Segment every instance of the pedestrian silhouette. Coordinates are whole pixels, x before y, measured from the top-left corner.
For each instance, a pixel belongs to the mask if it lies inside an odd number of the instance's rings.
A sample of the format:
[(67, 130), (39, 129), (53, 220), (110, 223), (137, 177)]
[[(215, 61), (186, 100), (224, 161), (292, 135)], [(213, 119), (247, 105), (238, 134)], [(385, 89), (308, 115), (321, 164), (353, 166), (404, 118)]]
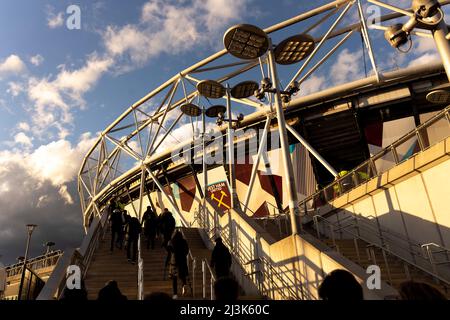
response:
[(113, 251), (114, 247), (114, 245), (119, 246), (117, 247), (122, 248), (122, 243), (121, 238), (122, 240), (123, 225), (122, 214), (119, 209), (114, 209), (110, 217), (111, 227), (111, 238), (110, 251)]
[(127, 300), (127, 297), (121, 293), (121, 292), (116, 281), (112, 280), (111, 280), (99, 291), (97, 300), (100, 301), (114, 302), (123, 301)]
[(447, 300), (445, 296), (439, 290), (432, 286), (426, 283), (411, 281), (407, 281), (400, 284), (399, 292), (402, 300), (415, 300), (432, 301), (436, 301)]
[(129, 221), (127, 229), (127, 236), (128, 234), (127, 241), (127, 256), (129, 262), (130, 260), (133, 264), (136, 263), (137, 252), (139, 236), (142, 230), (141, 225), (139, 221), (136, 217), (132, 217)]
[(172, 215), (172, 213), (166, 208), (165, 208), (162, 214), (161, 219), (161, 225), (162, 227), (164, 240), (163, 241), (162, 246), (167, 246), (167, 244), (170, 240), (172, 236), (175, 229), (176, 222)]
[(215, 240), (216, 244), (212, 252), (211, 259), (211, 264), (210, 262), (211, 267), (215, 269), (216, 277), (218, 278), (225, 277), (229, 276), (230, 268), (231, 268), (232, 260), (231, 255), (227, 247), (223, 244), (222, 239), (219, 237)]
[(319, 297), (323, 300), (349, 300), (356, 301), (363, 300), (363, 291), (361, 286), (355, 278), (351, 273), (345, 270), (336, 269), (326, 276), (322, 283), (319, 287)]
[(239, 286), (237, 282), (233, 279), (229, 277), (221, 277), (223, 278), (219, 278), (215, 281), (214, 288), (215, 300), (218, 301), (226, 302), (235, 301), (238, 299), (239, 291)]
[(147, 209), (143, 216), (143, 220), (142, 222), (144, 226), (144, 233), (147, 239), (147, 249), (149, 249), (151, 244), (151, 248), (154, 249), (155, 239), (157, 231), (157, 217), (153, 210), (152, 210), (150, 206), (147, 206)]
[(189, 252), (189, 248), (187, 242), (180, 231), (176, 231), (166, 247), (168, 254), (166, 261), (166, 268), (169, 264), (169, 276), (172, 280), (173, 298), (177, 299), (178, 295), (178, 279), (180, 279), (182, 283), (182, 295), (185, 295), (186, 293), (187, 280), (189, 272), (187, 262), (187, 256)]

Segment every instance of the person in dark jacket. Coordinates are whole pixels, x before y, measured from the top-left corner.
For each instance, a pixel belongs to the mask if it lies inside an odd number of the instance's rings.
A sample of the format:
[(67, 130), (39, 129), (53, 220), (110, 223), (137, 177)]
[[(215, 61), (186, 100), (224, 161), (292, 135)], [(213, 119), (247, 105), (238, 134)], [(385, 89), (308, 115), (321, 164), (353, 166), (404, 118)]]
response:
[(129, 262), (136, 263), (137, 250), (138, 246), (138, 242), (139, 236), (142, 230), (141, 225), (139, 221), (136, 217), (133, 217), (129, 219), (127, 230), (128, 239), (127, 240), (127, 257)]
[(223, 244), (222, 240), (219, 236), (215, 241), (216, 243), (211, 256), (211, 264), (210, 262), (211, 267), (215, 269), (216, 277), (219, 278), (224, 277), (228, 277), (230, 270), (232, 262), (231, 255), (227, 247)]
[(111, 238), (110, 251), (113, 251), (115, 242), (117, 246), (119, 246), (121, 250), (122, 248), (122, 235), (123, 229), (122, 231), (123, 225), (122, 214), (119, 209), (114, 209), (110, 217), (111, 227)]
[(97, 300), (100, 301), (109, 302), (113, 302), (126, 301), (127, 297), (121, 293), (121, 292), (116, 281), (112, 280), (111, 280), (99, 291)]
[(144, 226), (144, 233), (147, 239), (147, 249), (149, 249), (151, 243), (151, 248), (154, 249), (154, 246), (157, 229), (157, 217), (153, 210), (152, 210), (150, 206), (147, 206), (147, 209), (143, 216), (143, 220), (142, 222)]
[(180, 231), (176, 231), (166, 248), (168, 252), (168, 256), (166, 260), (166, 268), (169, 263), (169, 275), (172, 280), (173, 292), (173, 297), (175, 300), (178, 296), (178, 285), (177, 281), (180, 279), (183, 285), (182, 290), (182, 294), (185, 295), (188, 275), (189, 273), (187, 261), (187, 256), (189, 252), (189, 248), (187, 242)]
[(176, 223), (174, 218), (173, 217), (171, 212), (166, 208), (165, 208), (162, 215), (161, 220), (162, 227), (163, 233), (164, 238), (162, 246), (166, 247), (172, 236), (175, 229)]

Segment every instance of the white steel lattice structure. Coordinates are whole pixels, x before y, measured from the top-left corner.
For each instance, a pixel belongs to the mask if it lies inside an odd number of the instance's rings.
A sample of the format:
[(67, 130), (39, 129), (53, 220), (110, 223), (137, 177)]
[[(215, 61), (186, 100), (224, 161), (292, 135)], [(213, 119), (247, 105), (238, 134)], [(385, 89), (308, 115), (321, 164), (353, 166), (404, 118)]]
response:
[[(224, 94), (223, 98), (233, 110), (244, 113), (245, 117), (240, 124), (241, 128), (259, 124), (265, 128), (265, 138), (270, 125), (277, 123), (297, 139), (336, 177), (337, 173), (308, 143), (295, 129), (283, 120), (283, 112), (307, 104), (325, 93), (317, 93), (289, 101), (281, 101), (280, 93), (286, 92), (294, 84), (301, 89), (302, 84), (323, 64), (340, 49), (350, 38), (362, 35), (362, 40), (373, 70), (373, 75), (354, 82), (327, 90), (326, 94), (342, 94), (358, 88), (371, 86), (426, 70), (423, 68), (415, 68), (384, 73), (379, 72), (373, 51), (366, 20), (361, 2), (354, 0), (338, 0), (291, 18), (263, 30), (273, 39), (283, 39), (296, 33), (290, 27), (295, 25), (304, 34), (314, 33), (321, 26), (326, 26), (327, 32), (312, 37), (315, 45), (299, 64), (293, 64), (287, 69), (283, 69), (283, 79), (279, 80), (271, 45), (267, 54), (255, 59), (245, 61), (234, 58), (224, 49), (180, 72), (133, 104), (101, 133), (96, 142), (85, 156), (78, 174), (78, 186), (85, 228), (89, 226), (89, 219), (93, 216), (100, 216), (100, 208), (110, 199), (119, 194), (130, 197), (130, 187), (138, 185), (139, 195), (138, 207), (133, 205), (134, 214), (140, 217), (143, 211), (143, 200), (148, 193), (146, 181), (150, 181), (159, 190), (166, 201), (178, 212), (177, 206), (172, 195), (163, 188), (170, 182), (163, 179), (166, 168), (181, 165), (171, 161), (172, 151), (184, 145), (194, 145), (192, 140), (199, 129), (199, 119), (185, 117), (179, 108), (186, 103), (194, 103), (204, 108), (213, 103), (198, 93), (196, 86), (201, 81), (211, 79), (223, 84), (237, 83), (247, 79), (259, 82), (261, 78), (270, 78), (274, 86), (274, 91), (263, 93), (267, 100), (262, 102), (254, 97), (236, 98)], [(402, 10), (388, 6), (397, 12), (380, 17), (380, 23), (407, 15), (412, 16), (412, 10)], [(228, 146), (233, 141), (227, 124), (214, 127), (216, 133), (229, 137)], [(438, 45), (444, 61), (448, 60), (449, 46), (447, 41)], [(296, 198), (293, 193), (290, 199), (291, 220), (298, 209)], [(352, 22), (348, 18), (352, 9), (358, 13), (359, 21)], [(432, 32), (413, 32), (417, 36), (432, 37)], [(181, 131), (190, 133), (181, 140), (174, 136)], [(251, 186), (245, 200), (244, 211), (251, 195)], [(230, 185), (233, 185), (233, 170), (230, 170)], [(286, 158), (286, 171), (291, 165)], [(447, 5), (450, 1), (440, 1), (441, 5)], [(286, 84), (284, 91), (280, 86), (281, 82)], [(207, 186), (206, 174), (202, 185)], [(233, 117), (228, 107), (228, 118)], [(285, 153), (288, 146), (281, 144)], [(384, 5), (377, 1), (369, 1), (379, 5)], [(295, 191), (295, 181), (290, 188)], [(430, 69), (437, 66), (425, 66)], [(204, 141), (203, 150), (208, 141)], [(258, 151), (258, 160), (262, 154)], [(386, 29), (378, 25), (378, 29)], [(443, 41), (435, 38), (436, 42)]]

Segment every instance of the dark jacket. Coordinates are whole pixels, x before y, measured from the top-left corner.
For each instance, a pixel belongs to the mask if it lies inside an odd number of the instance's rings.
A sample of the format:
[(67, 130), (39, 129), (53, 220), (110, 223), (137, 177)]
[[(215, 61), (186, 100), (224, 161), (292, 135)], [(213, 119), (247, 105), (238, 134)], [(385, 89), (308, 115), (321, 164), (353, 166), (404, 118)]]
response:
[(143, 218), (144, 232), (147, 236), (156, 234), (157, 226), (157, 217), (155, 213), (150, 209), (145, 212)]
[(171, 235), (175, 229), (176, 224), (175, 220), (170, 212), (166, 212), (168, 213), (164, 213), (161, 220), (162, 220), (162, 225), (164, 234), (168, 234)]
[(122, 220), (122, 213), (119, 211), (113, 211), (110, 217), (111, 225), (112, 229), (116, 230), (121, 228), (123, 223)]
[(169, 243), (167, 248), (169, 256), (168, 260), (170, 264), (169, 274), (172, 276), (177, 276), (181, 278), (184, 278), (188, 276), (187, 256), (189, 252), (188, 242), (183, 238), (180, 232), (177, 232)]
[(211, 257), (211, 267), (215, 268), (216, 273), (218, 277), (228, 274), (232, 263), (232, 260), (231, 255), (227, 247), (221, 242), (217, 242), (216, 245), (213, 250)]
[(129, 239), (137, 239), (142, 230), (141, 225), (139, 221), (136, 217), (134, 217), (130, 219), (128, 226), (128, 235)]

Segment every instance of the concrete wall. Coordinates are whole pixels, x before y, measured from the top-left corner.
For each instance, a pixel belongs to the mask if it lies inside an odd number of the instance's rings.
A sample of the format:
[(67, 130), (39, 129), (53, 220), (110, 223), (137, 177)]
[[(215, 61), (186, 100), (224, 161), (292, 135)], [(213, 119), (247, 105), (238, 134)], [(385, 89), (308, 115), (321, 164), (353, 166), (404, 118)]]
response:
[[(428, 149), (403, 162), (380, 176), (369, 181), (337, 199), (326, 210), (322, 210), (321, 214), (329, 214), (333, 212), (338, 213), (328, 218), (333, 221), (341, 221), (347, 217), (355, 215), (364, 217), (373, 222), (373, 226), (379, 225), (388, 231), (386, 237), (391, 233), (395, 235), (390, 244), (396, 252), (402, 254), (407, 258), (411, 258), (403, 248), (408, 248), (408, 241), (420, 245), (432, 242), (450, 249), (450, 137)], [(376, 242), (381, 240), (375, 233), (366, 231), (365, 235)], [(440, 267), (442, 273), (450, 277), (450, 265)], [(426, 266), (425, 261), (418, 260), (421, 265)], [(343, 237), (351, 237), (351, 235), (343, 233)], [(416, 251), (420, 252), (419, 246)]]

